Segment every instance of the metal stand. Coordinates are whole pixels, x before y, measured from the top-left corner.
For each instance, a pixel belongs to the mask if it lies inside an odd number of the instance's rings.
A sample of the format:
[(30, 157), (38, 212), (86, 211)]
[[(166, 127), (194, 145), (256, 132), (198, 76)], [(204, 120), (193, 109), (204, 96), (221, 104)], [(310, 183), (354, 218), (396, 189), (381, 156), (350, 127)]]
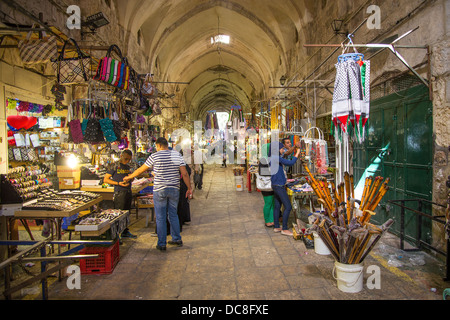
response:
[[(5, 245), (9, 246), (14, 245), (27, 245), (31, 246), (27, 250), (22, 251), (0, 263), (0, 270), (5, 270), (5, 289), (3, 294), (7, 300), (11, 300), (13, 293), (37, 281), (41, 281), (42, 293), (42, 300), (48, 300), (48, 288), (47, 277), (52, 274), (61, 270), (80, 259), (93, 258), (98, 258), (98, 254), (84, 255), (71, 255), (74, 253), (84, 248), (86, 244), (95, 245), (105, 245), (112, 244), (114, 241), (52, 241), (47, 239), (42, 241), (16, 241), (10, 240), (0, 241), (0, 245)], [(39, 260), (41, 263), (41, 267), (40, 274), (32, 277), (15, 286), (11, 287), (11, 266), (15, 263), (34, 262)], [(55, 256), (47, 256), (46, 247), (48, 245), (66, 245), (77, 244), (79, 245), (74, 248)], [(56, 261), (60, 262), (55, 266), (47, 270), (47, 264), (51, 261)], [(29, 256), (38, 251), (40, 252), (40, 257), (31, 257)]]
[[(429, 214), (422, 212), (422, 204), (427, 203), (445, 208), (446, 206), (433, 202), (423, 199), (405, 199), (401, 200), (389, 200), (388, 202), (401, 208), (400, 227), (400, 249), (404, 251), (418, 251), (425, 247), (434, 251), (446, 257), (446, 273), (443, 281), (450, 281), (450, 239), (447, 239), (447, 247), (446, 252), (432, 246), (421, 239), (422, 233), (422, 218), (424, 217), (430, 219), (435, 222), (440, 223), (444, 225), (446, 224), (445, 216), (433, 216)], [(409, 249), (405, 249), (404, 242), (406, 237), (405, 232), (405, 218), (406, 210), (416, 214), (416, 218), (417, 238), (415, 241), (416, 248)], [(417, 209), (410, 208), (405, 205), (406, 202), (417, 202)]]

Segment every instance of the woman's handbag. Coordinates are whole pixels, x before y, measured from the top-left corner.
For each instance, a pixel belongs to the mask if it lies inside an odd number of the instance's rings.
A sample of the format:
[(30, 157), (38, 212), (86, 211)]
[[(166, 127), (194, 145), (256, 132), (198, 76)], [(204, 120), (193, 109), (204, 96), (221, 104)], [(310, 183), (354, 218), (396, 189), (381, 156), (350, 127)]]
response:
[[(84, 141), (84, 139), (80, 120), (76, 118), (69, 121), (68, 125), (69, 127), (70, 140), (68, 141), (72, 141), (76, 144), (85, 142)], [(72, 104), (71, 106), (70, 104), (68, 113), (72, 112)], [(78, 110), (79, 106), (77, 106), (77, 116), (78, 114)]]
[(271, 182), (271, 176), (262, 176), (257, 173), (256, 176), (256, 187), (261, 191), (272, 191)]
[[(91, 57), (83, 53), (74, 39), (70, 38), (65, 41), (60, 54), (56, 59), (52, 60), (52, 63), (57, 75), (57, 80), (59, 84), (72, 84), (85, 82), (89, 80), (89, 75), (91, 63)], [(66, 45), (70, 42), (72, 42), (76, 49), (76, 56), (71, 58), (65, 57), (65, 51)]]
[(149, 102), (153, 112), (153, 115), (160, 115), (162, 112), (159, 101), (155, 99), (153, 99)]
[(156, 89), (151, 80), (151, 78), (150, 74), (147, 74), (144, 80), (141, 91), (143, 96), (146, 97), (150, 97), (154, 96)]
[[(127, 90), (129, 89), (129, 84), (131, 72), (127, 59), (123, 57), (119, 47), (116, 45), (111, 45), (108, 50), (105, 57), (100, 60), (97, 68), (96, 73), (93, 78), (94, 80), (98, 80), (109, 84), (122, 89)], [(114, 50), (120, 59), (111, 58), (111, 55)]]
[(113, 123), (111, 119), (109, 118), (99, 119), (101, 129), (105, 138), (108, 142), (113, 142), (117, 140), (116, 133), (115, 135)]
[(52, 36), (46, 39), (42, 39), (30, 40), (31, 35), (33, 31), (30, 31), (27, 36), (25, 40), (19, 41), (18, 46), (20, 56), (24, 64), (30, 64), (45, 63), (56, 57), (58, 54), (57, 41), (55, 36)]

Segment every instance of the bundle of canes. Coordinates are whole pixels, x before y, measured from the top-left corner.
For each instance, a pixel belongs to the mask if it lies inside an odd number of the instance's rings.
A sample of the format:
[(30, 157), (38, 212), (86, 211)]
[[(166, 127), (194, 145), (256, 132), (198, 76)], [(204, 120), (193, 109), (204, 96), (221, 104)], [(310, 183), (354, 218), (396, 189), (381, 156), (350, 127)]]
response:
[[(316, 219), (314, 223), (307, 232), (308, 233), (315, 231), (323, 241), (330, 251), (336, 261), (347, 264), (357, 264), (362, 262), (380, 239), (383, 234), (387, 231), (394, 221), (390, 219), (381, 226), (376, 226), (370, 223), (370, 219), (375, 213), (374, 211), (387, 191), (388, 187), (389, 177), (384, 182), (382, 177), (373, 177), (371, 176), (366, 179), (361, 201), (354, 198), (354, 184), (353, 175), (344, 172), (344, 181), (337, 186), (332, 182), (328, 183), (324, 178), (315, 178), (305, 165), (307, 173), (308, 172), (313, 189), (318, 197), (318, 202), (324, 205), (325, 211), (322, 213), (313, 213)], [(359, 203), (359, 208), (355, 208), (355, 203)], [(330, 185), (332, 194), (328, 191)]]
[(311, 186), (314, 192), (315, 192), (319, 199), (322, 199), (324, 205), (327, 210), (328, 213), (330, 214), (335, 211), (335, 209), (333, 205), (333, 202), (329, 193), (329, 189), (326, 180), (324, 184), (322, 179), (322, 181), (317, 181), (310, 171), (306, 164), (304, 162), (303, 165), (310, 178)]
[(384, 233), (390, 228), (394, 221), (393, 219), (388, 219), (383, 225), (378, 226), (368, 223), (361, 225), (357, 219), (352, 219), (352, 222), (346, 226), (340, 226), (333, 224), (327, 216), (321, 214), (315, 213), (316, 221), (307, 231), (307, 233), (316, 232), (330, 252), (336, 261), (345, 264), (357, 264), (362, 263), (367, 256), (372, 250), (381, 238)]

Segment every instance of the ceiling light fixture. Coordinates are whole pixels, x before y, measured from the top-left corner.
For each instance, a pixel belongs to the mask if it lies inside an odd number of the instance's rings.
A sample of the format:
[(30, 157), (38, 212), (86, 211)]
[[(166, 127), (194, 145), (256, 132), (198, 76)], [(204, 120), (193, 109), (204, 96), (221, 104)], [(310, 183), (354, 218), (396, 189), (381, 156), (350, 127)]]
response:
[(287, 79), (285, 75), (282, 75), (280, 79), (280, 82), (281, 86), (284, 86), (286, 82)]
[(346, 35), (348, 34), (348, 30), (347, 32), (340, 32), (342, 28), (343, 24), (343, 20), (335, 19), (332, 22), (332, 28), (335, 34), (336, 35), (341, 34)]
[(110, 23), (109, 22), (102, 12), (99, 12), (95, 14), (87, 17), (86, 21), (82, 22), (82, 27), (88, 27), (90, 30), (90, 32), (86, 32), (82, 30), (81, 33), (82, 39), (85, 34), (95, 34), (96, 30), (97, 29), (106, 25)]
[(211, 38), (211, 44), (220, 43), (229, 44), (230, 42), (230, 36), (228, 35), (220, 35), (219, 33), (219, 35), (212, 37)]

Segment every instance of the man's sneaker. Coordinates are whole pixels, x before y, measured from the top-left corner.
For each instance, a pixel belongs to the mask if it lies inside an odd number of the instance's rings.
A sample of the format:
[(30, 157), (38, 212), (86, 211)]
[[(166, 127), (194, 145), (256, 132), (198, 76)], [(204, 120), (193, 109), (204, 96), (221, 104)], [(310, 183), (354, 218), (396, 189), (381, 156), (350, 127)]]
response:
[(126, 231), (121, 234), (122, 237), (131, 238), (137, 238), (137, 236), (132, 234), (128, 231)]
[(166, 246), (161, 246), (157, 245), (156, 248), (157, 249), (161, 251), (166, 251)]
[(179, 247), (183, 246), (183, 244), (182, 240), (174, 241), (170, 240), (169, 242), (168, 240), (168, 244), (173, 245), (177, 245)]

